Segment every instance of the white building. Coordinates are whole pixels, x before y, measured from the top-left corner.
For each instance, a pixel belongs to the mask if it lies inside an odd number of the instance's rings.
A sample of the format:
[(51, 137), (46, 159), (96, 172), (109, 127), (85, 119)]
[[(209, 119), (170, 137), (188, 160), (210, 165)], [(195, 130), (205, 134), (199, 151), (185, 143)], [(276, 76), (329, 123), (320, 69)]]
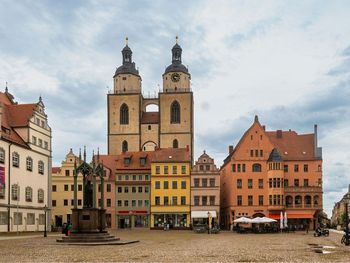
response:
[(51, 200), (50, 194), (51, 184), (51, 129), (48, 124), (47, 117), (44, 105), (40, 97), (38, 103), (28, 104), (19, 104), (14, 101), (14, 97), (10, 94), (6, 88), (5, 92), (0, 92), (0, 122), (1, 126), (0, 139), (0, 232), (33, 231), (43, 231), (45, 222), (45, 208), (48, 208), (46, 220), (49, 231)]

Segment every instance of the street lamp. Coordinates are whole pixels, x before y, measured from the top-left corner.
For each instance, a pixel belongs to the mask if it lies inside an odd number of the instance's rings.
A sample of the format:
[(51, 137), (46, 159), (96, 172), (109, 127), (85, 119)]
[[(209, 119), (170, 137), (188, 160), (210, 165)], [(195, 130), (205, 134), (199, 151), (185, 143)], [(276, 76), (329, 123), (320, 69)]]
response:
[(47, 237), (47, 207), (45, 203), (44, 210), (45, 219), (44, 221), (45, 225), (44, 223), (44, 237)]

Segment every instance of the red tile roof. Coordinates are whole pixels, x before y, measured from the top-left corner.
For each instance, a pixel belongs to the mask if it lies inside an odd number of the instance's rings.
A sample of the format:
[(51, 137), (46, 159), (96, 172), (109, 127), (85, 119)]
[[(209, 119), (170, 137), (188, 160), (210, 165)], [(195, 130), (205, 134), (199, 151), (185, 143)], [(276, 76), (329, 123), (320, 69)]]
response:
[(159, 123), (159, 112), (143, 112), (142, 118), (141, 120), (141, 124), (155, 124)]
[(9, 110), (10, 116), (10, 125), (13, 127), (24, 127), (28, 125), (29, 120), (32, 116), (37, 104), (21, 104), (17, 105), (9, 105), (7, 106)]
[(157, 149), (155, 152), (154, 150), (154, 155), (152, 159), (153, 162), (191, 162), (191, 158), (189, 150), (186, 148), (165, 148), (161, 149)]
[[(151, 169), (151, 162), (153, 159), (154, 152), (152, 151), (144, 151), (142, 152), (126, 152), (119, 155), (118, 154), (118, 159), (116, 167), (117, 170), (147, 170)], [(146, 160), (145, 165), (141, 165), (140, 160), (140, 158), (146, 158)], [(126, 158), (130, 158), (130, 163), (126, 166), (124, 160)]]
[(60, 167), (52, 167), (52, 173), (60, 173), (61, 169)]

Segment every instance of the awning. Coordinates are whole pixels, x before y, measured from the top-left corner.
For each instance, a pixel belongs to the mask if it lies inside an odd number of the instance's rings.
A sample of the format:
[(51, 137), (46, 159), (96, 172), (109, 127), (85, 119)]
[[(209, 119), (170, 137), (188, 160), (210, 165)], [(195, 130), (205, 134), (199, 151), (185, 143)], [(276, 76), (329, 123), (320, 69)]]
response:
[[(290, 219), (311, 219), (313, 218), (313, 214), (288, 214), (287, 212), (287, 218)], [(278, 219), (279, 221), (280, 217), (280, 214), (270, 214), (269, 217), (274, 219)]]
[(212, 218), (216, 218), (217, 216), (216, 211), (191, 211), (191, 218), (208, 218), (208, 212), (209, 212)]

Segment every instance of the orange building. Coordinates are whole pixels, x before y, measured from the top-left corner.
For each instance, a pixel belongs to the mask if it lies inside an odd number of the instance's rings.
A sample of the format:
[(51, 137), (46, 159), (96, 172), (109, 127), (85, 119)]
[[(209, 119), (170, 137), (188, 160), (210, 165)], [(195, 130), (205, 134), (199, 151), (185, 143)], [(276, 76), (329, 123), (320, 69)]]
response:
[(304, 228), (307, 224), (311, 230), (316, 226), (318, 214), (322, 211), (322, 148), (317, 146), (317, 128), (316, 124), (312, 134), (298, 134), (294, 131), (265, 131), (265, 127), (260, 124), (256, 116), (253, 124), (244, 134), (236, 146), (229, 146), (229, 154), (221, 168), (221, 188), (220, 192), (221, 214), (221, 223), (227, 228), (233, 225), (233, 220), (242, 216), (248, 217), (265, 216), (276, 219), (280, 219), (280, 212), (287, 212), (289, 227)]

